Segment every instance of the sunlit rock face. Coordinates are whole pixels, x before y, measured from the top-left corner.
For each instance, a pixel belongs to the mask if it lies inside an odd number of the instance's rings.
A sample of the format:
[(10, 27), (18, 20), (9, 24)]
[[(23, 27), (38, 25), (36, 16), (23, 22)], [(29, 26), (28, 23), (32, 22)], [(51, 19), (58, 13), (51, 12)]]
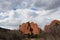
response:
[(50, 24), (45, 26), (43, 36), (43, 38), (46, 38), (43, 40), (60, 40), (60, 21), (58, 20), (53, 20)]
[(38, 25), (33, 22), (26, 22), (28, 23), (23, 23), (23, 24), (19, 26), (19, 30), (24, 34), (37, 34), (41, 33), (41, 30), (38, 26)]
[(52, 32), (56, 33), (60, 33), (60, 21), (56, 20), (54, 20), (48, 25), (46, 25), (44, 31), (54, 33)]

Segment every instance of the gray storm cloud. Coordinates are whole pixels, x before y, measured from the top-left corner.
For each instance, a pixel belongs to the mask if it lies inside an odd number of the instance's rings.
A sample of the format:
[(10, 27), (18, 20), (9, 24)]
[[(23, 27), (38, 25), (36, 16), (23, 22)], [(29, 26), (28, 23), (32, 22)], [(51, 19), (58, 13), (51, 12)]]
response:
[(3, 11), (12, 10), (10, 9), (15, 9), (28, 8), (34, 8), (32, 7), (38, 8), (49, 9), (47, 10), (52, 9), (54, 9), (58, 7), (60, 7), (60, 0), (0, 0), (0, 12)]

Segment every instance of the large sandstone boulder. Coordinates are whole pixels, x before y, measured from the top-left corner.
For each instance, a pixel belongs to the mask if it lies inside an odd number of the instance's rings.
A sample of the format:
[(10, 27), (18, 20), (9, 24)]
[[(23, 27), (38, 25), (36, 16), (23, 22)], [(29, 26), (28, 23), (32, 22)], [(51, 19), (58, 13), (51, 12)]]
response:
[[(54, 37), (55, 40), (60, 40), (60, 21), (56, 20), (53, 20), (50, 24), (45, 26), (45, 30), (44, 31), (50, 35), (50, 34), (53, 35), (49, 38)], [(46, 36), (47, 36), (47, 35), (46, 34)]]
[(28, 23), (23, 23), (23, 24), (19, 26), (19, 31), (20, 31), (24, 34), (37, 34), (41, 33), (41, 30), (38, 26), (38, 25), (33, 22), (29, 23), (31, 22), (26, 22)]
[[(58, 20), (53, 20), (50, 24), (45, 26), (43, 37), (45, 38), (45, 40), (60, 40), (60, 21)], [(46, 37), (44, 37), (44, 36), (45, 36)]]
[(45, 26), (44, 31), (52, 32), (53, 30), (56, 31), (60, 29), (60, 21), (56, 20), (53, 20), (50, 24)]

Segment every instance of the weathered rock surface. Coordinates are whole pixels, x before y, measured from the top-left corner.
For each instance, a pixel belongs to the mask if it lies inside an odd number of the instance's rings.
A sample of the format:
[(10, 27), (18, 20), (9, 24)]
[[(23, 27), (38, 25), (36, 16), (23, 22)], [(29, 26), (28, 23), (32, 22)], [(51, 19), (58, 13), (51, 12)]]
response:
[[(53, 20), (50, 24), (45, 26), (45, 28), (43, 32), (41, 32), (37, 25), (38, 24), (32, 23), (34, 22), (28, 23), (30, 22), (25, 23), (20, 26), (20, 32), (21, 30), (24, 34), (28, 34), (29, 32), (29, 34), (34, 33), (32, 34), (37, 34), (41, 33), (40, 36), (40, 38), (36, 40), (60, 40), (60, 21), (56, 20)], [(26, 26), (23, 26), (24, 25)], [(22, 30), (23, 30), (24, 31), (22, 31)]]
[(31, 23), (29, 22), (25, 23), (23, 23), (23, 24), (19, 26), (19, 30), (24, 34), (38, 34), (42, 31), (41, 30), (38, 26), (38, 25), (32, 22)]
[(44, 32), (45, 36), (46, 40), (60, 40), (60, 21), (56, 20), (53, 20), (50, 24), (45, 26), (45, 31), (44, 29), (45, 33)]
[(50, 24), (45, 26), (44, 31), (52, 32), (53, 31), (57, 32), (60, 31), (59, 28), (60, 30), (60, 21), (56, 20), (53, 20)]

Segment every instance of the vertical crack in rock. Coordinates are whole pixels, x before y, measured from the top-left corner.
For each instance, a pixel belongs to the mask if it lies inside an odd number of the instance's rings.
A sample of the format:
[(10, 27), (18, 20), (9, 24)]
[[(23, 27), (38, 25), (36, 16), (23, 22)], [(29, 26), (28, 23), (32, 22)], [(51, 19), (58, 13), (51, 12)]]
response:
[(19, 25), (19, 30), (24, 34), (38, 34), (42, 31), (40, 31), (41, 29), (37, 26), (38, 25), (33, 22), (29, 23), (31, 22), (25, 22), (27, 23), (23, 23), (20, 27)]

